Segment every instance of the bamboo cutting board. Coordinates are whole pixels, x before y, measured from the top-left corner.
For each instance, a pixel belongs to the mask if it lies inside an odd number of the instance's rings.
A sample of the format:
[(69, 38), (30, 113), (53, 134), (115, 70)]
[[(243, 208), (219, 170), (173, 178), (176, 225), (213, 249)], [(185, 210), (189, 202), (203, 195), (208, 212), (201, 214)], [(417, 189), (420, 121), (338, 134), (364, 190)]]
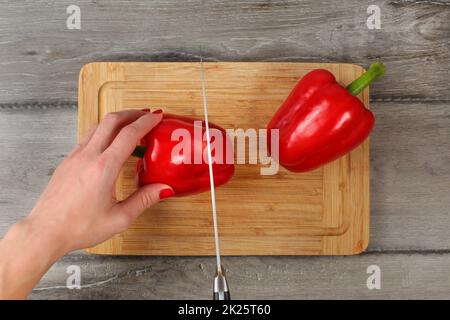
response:
[[(369, 140), (346, 156), (312, 172), (294, 174), (281, 168), (276, 175), (266, 176), (260, 175), (261, 164), (236, 165), (235, 175), (229, 183), (217, 189), (218, 221), (222, 255), (347, 255), (361, 253), (368, 246), (369, 232)], [(98, 123), (107, 113), (133, 108), (163, 108), (164, 112), (203, 118), (200, 63), (116, 63), (90, 63), (81, 69), (79, 81), (79, 138), (94, 124)], [(204, 63), (209, 120), (225, 128), (263, 129), (300, 77), (317, 67), (330, 70), (342, 84), (347, 85), (364, 71), (360, 66), (348, 64), (238, 62)], [(210, 192), (182, 198), (171, 198), (156, 205), (142, 214), (128, 230), (87, 251), (92, 253), (122, 255), (214, 255), (214, 246)], [(123, 199), (135, 190), (135, 159), (130, 158), (117, 181), (117, 196)], [(359, 97), (368, 108), (369, 94), (367, 88)]]

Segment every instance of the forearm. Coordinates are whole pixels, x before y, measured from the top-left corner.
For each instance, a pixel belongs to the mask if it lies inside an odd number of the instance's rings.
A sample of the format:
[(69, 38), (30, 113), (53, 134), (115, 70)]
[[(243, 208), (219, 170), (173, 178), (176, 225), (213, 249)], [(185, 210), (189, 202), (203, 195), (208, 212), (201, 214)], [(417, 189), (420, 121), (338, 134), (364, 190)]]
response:
[(34, 287), (51, 266), (55, 262), (64, 254), (64, 250), (60, 246), (57, 237), (51, 235), (48, 228), (43, 228), (30, 219), (26, 219), (14, 224), (5, 236), (0, 242), (0, 299), (25, 299)]

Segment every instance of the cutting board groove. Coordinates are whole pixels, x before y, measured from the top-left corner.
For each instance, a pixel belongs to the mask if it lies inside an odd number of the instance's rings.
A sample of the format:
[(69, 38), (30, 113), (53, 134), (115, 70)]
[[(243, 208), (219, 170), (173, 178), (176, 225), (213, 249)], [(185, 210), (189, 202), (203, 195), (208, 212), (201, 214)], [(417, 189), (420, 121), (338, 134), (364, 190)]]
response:
[[(235, 176), (228, 184), (217, 189), (217, 206), (222, 255), (347, 255), (360, 253), (367, 247), (369, 238), (369, 143), (367, 139), (362, 145), (346, 156), (312, 172), (297, 174), (291, 173), (282, 168), (274, 176), (261, 176), (259, 164), (237, 164)], [(134, 108), (163, 108), (164, 112), (203, 118), (203, 114), (199, 63), (145, 62), (127, 63), (103, 62), (88, 64), (81, 69), (79, 81), (79, 139), (93, 125), (99, 122), (107, 113)], [(364, 71), (360, 66), (348, 64), (237, 62), (205, 63), (206, 89), (210, 121), (220, 125), (225, 128), (263, 129), (298, 79), (313, 69), (323, 68), (332, 72), (343, 85), (348, 84)], [(89, 250), (90, 253), (124, 255), (214, 255), (214, 248), (210, 194), (205, 193), (183, 198), (173, 198), (162, 202), (143, 213), (127, 231)], [(121, 199), (125, 198), (135, 190), (135, 159), (130, 158), (117, 181), (117, 196)], [(369, 107), (369, 93), (367, 89), (358, 97)]]

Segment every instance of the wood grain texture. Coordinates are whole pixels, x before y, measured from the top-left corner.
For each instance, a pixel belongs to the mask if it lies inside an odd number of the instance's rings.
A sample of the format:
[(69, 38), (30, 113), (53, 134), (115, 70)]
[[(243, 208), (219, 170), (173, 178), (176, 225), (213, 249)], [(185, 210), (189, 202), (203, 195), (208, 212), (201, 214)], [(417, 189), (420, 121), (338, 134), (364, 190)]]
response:
[[(375, 84), (370, 91), (377, 120), (371, 143), (371, 239), (368, 254), (352, 257), (259, 257), (226, 258), (234, 298), (435, 298), (448, 299), (449, 295), (450, 199), (448, 194), (450, 177), (450, 92), (448, 84), (450, 52), (450, 2), (446, 0), (318, 1), (166, 1), (96, 1), (82, 0), (75, 2), (82, 8), (82, 30), (68, 31), (65, 26), (66, 8), (73, 0), (0, 1), (0, 185), (6, 192), (0, 193), (0, 238), (12, 223), (29, 212), (59, 161), (68, 153), (76, 141), (76, 111), (70, 106), (44, 108), (50, 101), (76, 101), (78, 71), (86, 62), (98, 61), (198, 61), (200, 54), (212, 61), (293, 61), (346, 62), (367, 65), (377, 57), (387, 64), (388, 72), (383, 81)], [(119, 258), (72, 254), (55, 265), (32, 295), (32, 299), (85, 298), (200, 298), (209, 299), (213, 260), (209, 258)], [(83, 290), (72, 290), (53, 288), (65, 285), (67, 275), (65, 267), (74, 264), (81, 265)], [(365, 289), (366, 269), (369, 264), (378, 264), (382, 271), (382, 291)], [(373, 3), (381, 7), (382, 29), (369, 31), (365, 26), (367, 6)], [(1, 104), (40, 101), (39, 106)]]
[[(367, 246), (369, 237), (369, 140), (346, 156), (315, 171), (302, 174), (291, 174), (282, 168), (275, 174), (269, 176), (260, 174), (260, 157), (249, 152), (245, 155), (234, 154), (235, 174), (231, 181), (217, 190), (218, 218), (222, 255), (345, 255), (361, 253)], [(162, 107), (164, 112), (203, 119), (200, 63), (164, 63), (92, 63), (85, 66), (80, 72), (78, 117), (79, 138), (109, 113), (130, 109)], [(266, 128), (268, 122), (300, 78), (314, 69), (322, 68), (331, 71), (339, 82), (346, 86), (364, 72), (360, 66), (349, 64), (334, 64), (231, 62), (204, 62), (209, 120), (228, 129), (257, 130)], [(215, 255), (209, 192), (198, 195), (173, 199), (158, 204), (143, 214), (128, 230), (88, 251), (92, 253), (130, 255), (184, 255), (182, 256)], [(121, 201), (136, 191), (136, 158), (131, 157), (118, 177), (116, 195)], [(369, 94), (367, 88), (359, 97), (367, 107)], [(240, 140), (233, 137), (234, 145)], [(236, 161), (243, 157), (242, 164)], [(250, 150), (248, 141), (245, 149)]]
[[(379, 254), (375, 253), (348, 257), (227, 257), (222, 260), (226, 268), (232, 299), (432, 299), (450, 299), (450, 293), (450, 254)], [(86, 256), (74, 254), (64, 258), (50, 270), (30, 296), (31, 299), (211, 299), (211, 286), (215, 259), (210, 257), (133, 257)], [(79, 265), (81, 270), (81, 289), (68, 290), (65, 286), (67, 277), (66, 268), (71, 265)], [(381, 290), (369, 290), (366, 285), (368, 276), (367, 269), (371, 265), (378, 265), (381, 271)]]
[[(450, 222), (450, 121), (450, 104), (430, 104), (392, 103), (384, 104), (373, 104), (372, 109), (375, 113), (376, 122), (374, 131), (371, 137), (371, 206), (371, 221), (372, 249), (391, 250), (398, 248), (426, 250), (432, 248), (439, 250), (449, 248), (450, 237), (439, 235), (449, 234)], [(395, 237), (395, 244), (390, 244)]]
[(133, 0), (129, 1), (83, 0), (75, 2), (81, 9), (81, 30), (67, 30), (66, 25), (66, 8), (74, 1), (11, 1), (1, 1), (0, 26), (0, 103), (23, 101), (74, 101), (76, 97), (77, 75), (82, 65), (94, 61), (187, 61), (198, 60), (200, 55), (212, 60), (229, 61), (282, 61), (349, 62), (367, 66), (375, 58), (387, 63), (387, 75), (383, 80), (374, 84), (372, 93), (374, 98), (450, 99), (449, 82), (441, 80), (448, 78), (450, 65), (450, 6), (440, 1), (376, 1), (381, 10), (381, 30), (367, 30), (367, 7), (374, 1), (267, 1), (263, 0), (205, 1), (147, 1)]
[[(417, 104), (392, 102), (386, 103), (373, 102), (371, 106), (376, 118), (375, 128), (371, 138), (371, 226), (369, 251), (398, 250), (450, 250), (450, 234), (448, 230), (450, 225), (448, 185), (450, 178), (450, 107), (449, 103)], [(70, 106), (61, 108), (49, 107), (45, 109), (38, 107), (30, 109), (17, 107), (0, 109), (0, 184), (9, 190), (0, 194), (0, 237), (4, 234), (9, 226), (21, 217), (25, 216), (33, 206), (57, 165), (76, 143), (76, 110)]]
[(15, 106), (0, 109), (0, 184), (6, 192), (0, 192), (0, 237), (2, 237), (8, 228), (17, 220), (27, 215), (34, 205), (50, 178), (57, 165), (66, 156), (76, 143), (76, 106), (60, 106), (47, 109), (47, 104), (36, 108), (22, 108)]

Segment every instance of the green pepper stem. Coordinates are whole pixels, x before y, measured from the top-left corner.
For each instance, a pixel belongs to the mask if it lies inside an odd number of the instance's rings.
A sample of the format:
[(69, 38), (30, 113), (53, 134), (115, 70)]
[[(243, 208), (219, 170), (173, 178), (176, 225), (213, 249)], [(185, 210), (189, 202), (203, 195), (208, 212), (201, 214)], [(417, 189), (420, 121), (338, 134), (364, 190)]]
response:
[(368, 70), (358, 78), (351, 83), (346, 87), (349, 92), (354, 96), (358, 95), (362, 91), (372, 82), (385, 74), (385, 67), (383, 63), (379, 62), (376, 62), (371, 64)]
[(137, 145), (132, 154), (132, 156), (140, 158), (143, 158), (145, 154), (147, 148), (145, 146)]

